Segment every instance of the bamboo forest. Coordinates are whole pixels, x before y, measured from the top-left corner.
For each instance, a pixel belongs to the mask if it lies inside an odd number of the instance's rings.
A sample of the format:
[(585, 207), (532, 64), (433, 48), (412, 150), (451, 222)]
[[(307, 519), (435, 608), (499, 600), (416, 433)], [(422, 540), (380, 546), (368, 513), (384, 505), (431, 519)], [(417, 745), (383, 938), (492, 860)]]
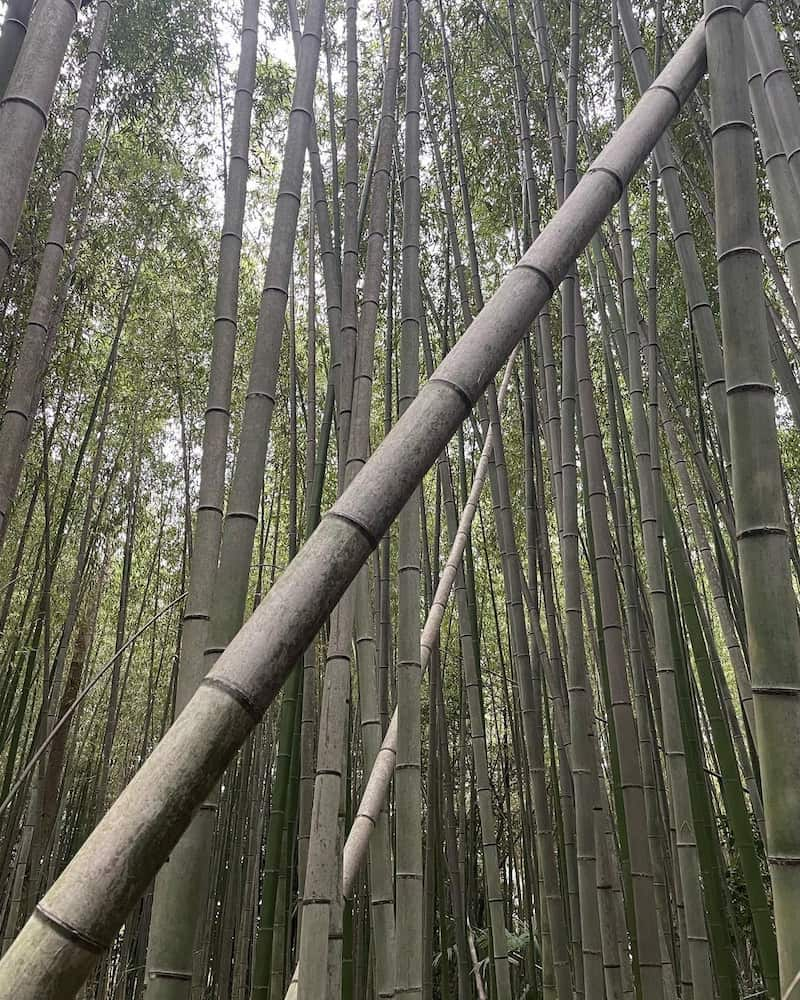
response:
[(0, 0), (0, 1000), (800, 1000), (800, 2), (787, 0)]

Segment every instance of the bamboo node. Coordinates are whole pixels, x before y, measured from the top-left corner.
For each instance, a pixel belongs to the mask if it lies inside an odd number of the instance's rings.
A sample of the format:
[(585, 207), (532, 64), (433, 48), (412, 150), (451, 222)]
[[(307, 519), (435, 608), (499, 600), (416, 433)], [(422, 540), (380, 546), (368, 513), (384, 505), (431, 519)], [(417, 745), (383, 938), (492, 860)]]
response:
[(366, 524), (353, 514), (331, 508), (325, 515), (325, 517), (335, 516), (356, 528), (366, 539), (370, 545), (371, 549), (376, 548), (381, 539), (375, 537)]
[(800, 686), (794, 685), (753, 685), (752, 690), (755, 694), (787, 697), (795, 697), (800, 695)]
[(147, 978), (152, 979), (159, 978), (190, 982), (192, 978), (192, 973), (178, 970), (171, 970), (152, 968), (147, 969)]
[(738, 392), (746, 392), (759, 391), (768, 393), (774, 395), (775, 391), (774, 386), (770, 383), (755, 381), (750, 382), (741, 382), (727, 387), (727, 394), (731, 395)]
[(105, 945), (81, 931), (46, 908), (42, 901), (37, 904), (34, 912), (41, 920), (51, 926), (62, 935), (85, 949), (98, 954), (105, 949)]
[(600, 165), (602, 166), (594, 166), (590, 167), (587, 173), (594, 173), (601, 172), (610, 176), (617, 184), (619, 191), (618, 199), (622, 197), (625, 189), (625, 185), (617, 171), (609, 167)]
[(679, 109), (682, 107), (683, 102), (678, 93), (674, 89), (663, 83), (656, 82), (647, 90), (649, 91), (662, 90), (670, 94), (674, 98)]
[(3, 98), (0, 102), (0, 108), (7, 104), (15, 102), (23, 104), (32, 108), (40, 115), (46, 128), (48, 120), (48, 116), (45, 110), (33, 100), (23, 95), (12, 95)]
[(445, 377), (439, 376), (433, 376), (425, 385), (430, 385), (434, 383), (440, 383), (447, 386), (458, 394), (458, 395), (466, 405), (468, 410), (471, 410), (475, 402), (466, 391), (466, 390), (455, 382)]
[(767, 73), (763, 78), (763, 84), (765, 88), (767, 83), (772, 77), (781, 73), (789, 74), (785, 66), (776, 66)]
[(705, 21), (706, 26), (713, 17), (721, 13), (730, 13), (732, 12), (741, 15), (741, 8), (735, 4), (721, 4), (721, 5), (713, 9), (706, 14)]
[(721, 133), (728, 129), (744, 129), (752, 134), (753, 131), (751, 123), (742, 120), (732, 119), (728, 121), (719, 123), (711, 129), (711, 135), (712, 139)]
[(232, 511), (228, 510), (226, 517), (228, 519), (242, 519), (249, 520), (253, 522), (258, 522), (258, 516), (250, 511), (238, 511), (236, 510)]
[(516, 267), (529, 269), (539, 275), (545, 282), (549, 291), (549, 298), (555, 294), (556, 286), (554, 282), (544, 269), (527, 261), (523, 258), (517, 263)]
[(225, 693), (240, 705), (244, 710), (255, 722), (259, 722), (261, 718), (261, 713), (255, 704), (246, 692), (233, 683), (226, 679), (217, 676), (209, 675), (201, 682), (201, 686), (205, 686), (219, 690)]
[(728, 248), (717, 255), (717, 260), (718, 264), (721, 263), (728, 258), (736, 254), (756, 254), (760, 259), (761, 253), (759, 248), (743, 244), (741, 245), (736, 245)]

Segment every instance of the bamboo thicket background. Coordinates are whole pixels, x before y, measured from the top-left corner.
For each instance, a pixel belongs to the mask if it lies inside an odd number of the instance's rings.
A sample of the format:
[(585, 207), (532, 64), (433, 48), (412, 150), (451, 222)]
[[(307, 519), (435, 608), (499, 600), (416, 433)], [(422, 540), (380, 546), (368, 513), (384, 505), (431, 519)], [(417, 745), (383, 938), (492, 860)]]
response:
[[(339, 495), (349, 486), (704, 13), (709, 72), (474, 408), (365, 563), (80, 989), (85, 1000), (277, 1000), (297, 988), (302, 998), (652, 999), (800, 998), (800, 639), (797, 592), (800, 585), (800, 10), (792, 0), (699, 4), (521, 0), (310, 0), (298, 11), (295, 0), (97, 0), (77, 12), (64, 0), (9, 0), (0, 36), (0, 948), (4, 956), (36, 906), (217, 662)], [(391, 779), (388, 793), (359, 805), (375, 761)], [(12, 948), (0, 992), (25, 965)]]

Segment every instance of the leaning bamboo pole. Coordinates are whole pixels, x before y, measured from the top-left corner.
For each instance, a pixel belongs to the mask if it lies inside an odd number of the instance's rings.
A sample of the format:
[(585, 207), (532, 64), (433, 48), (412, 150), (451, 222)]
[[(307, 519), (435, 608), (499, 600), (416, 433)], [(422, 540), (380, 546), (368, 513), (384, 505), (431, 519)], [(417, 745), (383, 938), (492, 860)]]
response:
[(274, 698), (284, 679), (430, 466), (541, 309), (704, 74), (705, 42), (703, 24), (697, 26), (587, 171), (577, 187), (451, 351), (358, 476), (335, 503), (246, 625), (240, 630), (172, 727), (40, 903), (0, 964), (0, 996), (5, 1000), (72, 996), (186, 826), (193, 813)]

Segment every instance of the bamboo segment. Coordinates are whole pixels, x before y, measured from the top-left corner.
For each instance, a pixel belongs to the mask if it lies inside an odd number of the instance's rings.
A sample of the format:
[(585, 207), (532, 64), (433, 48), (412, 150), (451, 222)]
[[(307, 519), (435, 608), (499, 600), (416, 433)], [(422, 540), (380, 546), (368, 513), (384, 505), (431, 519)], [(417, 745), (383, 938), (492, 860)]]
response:
[(7, 274), (29, 184), (64, 57), (81, 5), (75, 0), (41, 0), (31, 17), (26, 36), (4, 95), (0, 101), (0, 175), (3, 179), (3, 188), (0, 197), (0, 286)]
[[(707, 30), (711, 90), (718, 263), (733, 466), (733, 492), (736, 515), (737, 541), (749, 645), (778, 951), (782, 1000), (800, 998), (800, 924), (797, 920), (797, 900), (800, 896), (800, 812), (797, 734), (800, 729), (800, 642), (789, 562), (775, 419), (774, 399), (762, 283), (754, 152), (748, 110), (743, 19), (737, 5), (707, 0)], [(756, 15), (761, 20), (768, 13), (762, 8)], [(753, 456), (758, 456), (757, 470), (753, 466)]]
[[(666, 134), (655, 146), (655, 155), (669, 209), (671, 229), (685, 284), (693, 323), (698, 335), (706, 378), (706, 387), (710, 398), (720, 437), (720, 446), (727, 462), (729, 452), (723, 366), (718, 336), (691, 226), (687, 207), (680, 185), (680, 181), (670, 138)], [(631, 58), (640, 92), (644, 91), (653, 79), (648, 59), (629, 0), (618, 0), (620, 21)]]
[[(352, 586), (335, 611), (331, 624), (321, 710), (316, 774), (306, 881), (304, 888), (302, 931), (299, 945), (300, 995), (309, 998), (318, 996), (327, 988), (335, 996), (339, 989), (328, 973), (339, 974), (337, 961), (325, 961), (324, 943), (330, 940), (332, 949), (340, 947), (337, 923), (342, 905), (341, 880), (337, 872), (342, 850), (334, 826), (339, 820), (338, 806), (343, 797), (347, 753), (345, 728), (348, 714), (352, 641), (355, 612), (356, 588)], [(368, 458), (375, 338), (389, 201), (391, 155), (396, 132), (395, 113), (402, 35), (402, 7), (399, 0), (393, 2), (387, 70), (384, 78), (379, 136), (371, 209), (371, 225), (363, 292), (363, 305), (358, 324), (352, 316), (353, 332), (359, 331), (352, 372), (345, 364), (340, 377), (340, 427), (345, 426), (344, 407), (352, 404), (348, 439), (340, 441), (340, 488), (353, 481)], [(378, 990), (383, 993), (393, 990), (394, 976), (390, 961), (379, 966)], [(343, 342), (354, 300), (347, 306), (349, 294), (345, 277), (342, 334)], [(383, 930), (393, 926), (388, 904), (382, 907)], [(382, 934), (382, 956), (393, 958), (386, 933)], [(352, 393), (345, 392), (345, 382), (351, 383)]]
[(24, 41), (33, 5), (33, 0), (10, 0), (7, 6), (0, 35), (0, 100), (2, 98), (12, 73), (20, 50)]
[(763, 88), (772, 111), (785, 154), (796, 185), (800, 190), (800, 105), (782, 53), (780, 40), (774, 26), (767, 3), (763, 0), (755, 0), (747, 14), (747, 24), (761, 71)]

